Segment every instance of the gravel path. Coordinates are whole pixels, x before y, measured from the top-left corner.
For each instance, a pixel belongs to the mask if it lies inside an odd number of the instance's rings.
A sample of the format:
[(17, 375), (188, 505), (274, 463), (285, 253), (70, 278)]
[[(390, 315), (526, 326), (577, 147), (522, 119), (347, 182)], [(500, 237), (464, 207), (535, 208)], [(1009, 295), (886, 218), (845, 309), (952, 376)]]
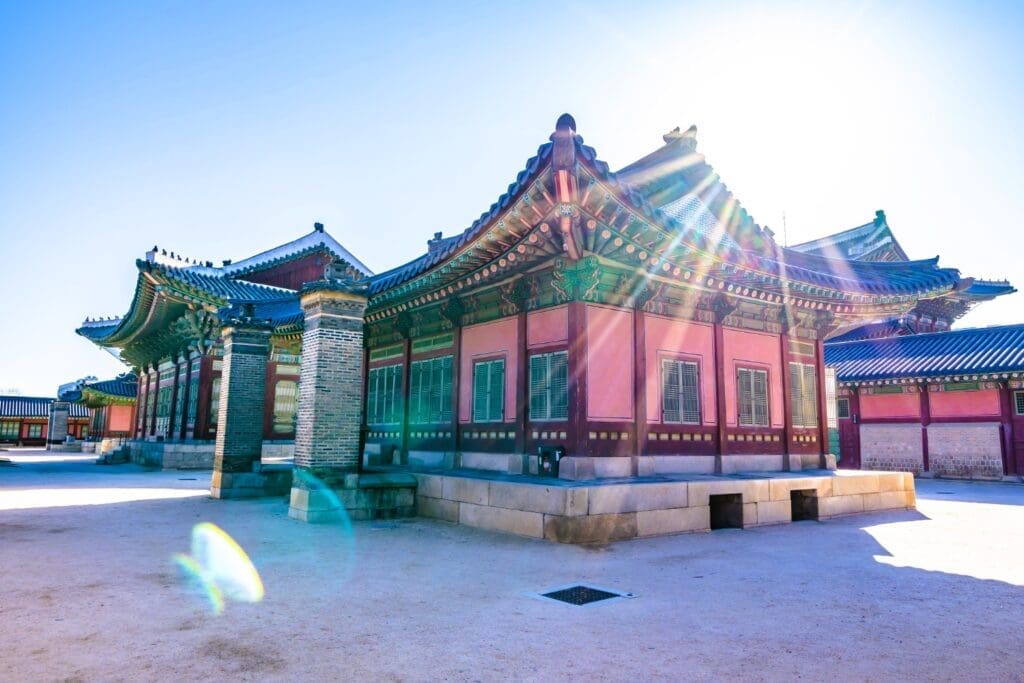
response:
[[(350, 535), (337, 526), (306, 525), (289, 519), (284, 500), (216, 501), (204, 495), (210, 473), (146, 472), (131, 465), (100, 467), (87, 461), (24, 460), (0, 469), (0, 638), (0, 680), (387, 680), (665, 680), (726, 678), (779, 680), (1020, 679), (1024, 670), (1024, 485), (919, 481), (919, 511), (862, 515), (830, 521), (623, 542), (601, 547), (572, 547), (490, 533), (429, 520), (356, 523)], [(220, 617), (183, 584), (170, 556), (188, 550), (191, 528), (203, 520), (222, 526), (248, 552), (262, 577), (267, 595), (259, 604), (230, 603)], [(538, 591), (577, 582), (633, 593), (636, 597), (575, 608), (538, 597)]]

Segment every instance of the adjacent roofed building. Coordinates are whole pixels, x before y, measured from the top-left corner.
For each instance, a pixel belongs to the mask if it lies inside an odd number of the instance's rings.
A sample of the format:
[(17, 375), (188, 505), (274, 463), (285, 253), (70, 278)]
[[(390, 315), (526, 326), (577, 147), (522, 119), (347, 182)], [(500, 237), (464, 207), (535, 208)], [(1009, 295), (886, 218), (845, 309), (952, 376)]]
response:
[(94, 440), (127, 438), (133, 435), (135, 427), (135, 407), (138, 396), (138, 385), (136, 376), (132, 373), (128, 372), (111, 379), (100, 381), (93, 379), (81, 380), (60, 388), (59, 399), (84, 406), (90, 411), (90, 423), (89, 436)]
[[(44, 397), (0, 396), (0, 444), (20, 446), (43, 446), (47, 444), (51, 429), (50, 421), (53, 398)], [(89, 413), (87, 407), (75, 405), (70, 407), (65, 434), (81, 439), (89, 436)]]
[(826, 364), (835, 369), (839, 385), (837, 404), (840, 433), (840, 456), (849, 466), (869, 469), (902, 470), (926, 475), (997, 479), (1007, 476), (1018, 478), (1024, 473), (1024, 325), (1012, 325), (826, 344)]
[[(783, 247), (748, 214), (697, 149), (696, 129), (671, 131), (653, 152), (614, 173), (583, 140), (566, 114), (501, 196), (468, 227), (449, 236), (435, 232), (422, 257), (375, 275), (317, 224), (313, 234), (236, 263), (189, 262), (154, 248), (138, 263), (139, 273), (129, 311), (121, 318), (86, 322), (77, 332), (100, 346), (116, 349), (140, 375), (135, 437), (152, 452), (155, 444), (198, 443), (216, 455), (214, 494), (231, 496), (235, 473), (251, 473), (262, 448), (276, 440), (293, 441), (299, 471), (354, 472), (362, 456), (417, 467), (461, 467), (516, 472), (543, 470), (548, 452), (562, 452), (560, 476), (577, 479), (667, 472), (721, 472), (815, 468), (827, 460), (823, 340), (871, 321), (895, 319), (968, 290), (972, 282), (934, 259), (857, 259)], [(304, 490), (292, 503), (305, 516), (315, 496)]]

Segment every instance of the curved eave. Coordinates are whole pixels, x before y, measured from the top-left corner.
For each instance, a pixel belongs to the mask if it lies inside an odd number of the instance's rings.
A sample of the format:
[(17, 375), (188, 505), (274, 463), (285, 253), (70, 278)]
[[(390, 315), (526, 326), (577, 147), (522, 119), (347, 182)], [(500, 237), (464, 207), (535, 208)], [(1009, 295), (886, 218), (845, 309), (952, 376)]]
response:
[(110, 405), (133, 405), (136, 397), (104, 392), (97, 389), (86, 386), (81, 389), (81, 396), (76, 402), (87, 406), (93, 408)]
[(780, 249), (778, 260), (733, 247), (720, 249), (713, 240), (666, 214), (646, 200), (639, 191), (618, 179), (597, 156), (593, 148), (577, 143), (578, 158), (595, 177), (622, 202), (630, 206), (642, 220), (659, 229), (677, 246), (681, 246), (713, 262), (717, 261), (745, 271), (756, 277), (784, 280), (813, 289), (824, 288), (845, 294), (852, 292), (873, 297), (921, 297), (940, 296), (952, 290), (960, 280), (958, 270), (937, 267), (937, 258), (903, 263), (888, 263), (839, 261)]
[(448, 263), (469, 251), (495, 224), (499, 219), (537, 179), (547, 166), (551, 151), (551, 143), (546, 143), (538, 148), (537, 154), (528, 160), (523, 170), (517, 175), (516, 179), (491, 207), (455, 238), (450, 238), (438, 248), (402, 265), (369, 278), (371, 297), (388, 292), (421, 276), (433, 273)]

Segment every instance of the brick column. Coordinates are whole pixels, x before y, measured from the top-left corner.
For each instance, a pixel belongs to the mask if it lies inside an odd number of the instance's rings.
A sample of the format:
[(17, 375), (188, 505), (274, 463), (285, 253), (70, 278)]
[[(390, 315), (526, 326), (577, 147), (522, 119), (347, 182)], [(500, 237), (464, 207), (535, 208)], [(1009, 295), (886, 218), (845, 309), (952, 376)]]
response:
[(68, 427), (70, 408), (70, 403), (63, 401), (55, 401), (51, 404), (47, 438), (48, 449), (56, 445), (62, 445), (68, 433)]
[(338, 514), (340, 505), (350, 508), (359, 499), (360, 434), (363, 411), (363, 329), (367, 295), (365, 286), (348, 281), (330, 280), (314, 282), (304, 288), (300, 296), (305, 325), (303, 336), (295, 446), (294, 473), (289, 512), (291, 517), (311, 522), (334, 520)]
[(263, 483), (259, 474), (262, 445), (265, 395), (266, 369), (269, 351), (270, 326), (250, 318), (231, 320), (223, 329), (224, 349), (223, 364), (211, 494), (215, 498), (255, 497), (263, 494)]

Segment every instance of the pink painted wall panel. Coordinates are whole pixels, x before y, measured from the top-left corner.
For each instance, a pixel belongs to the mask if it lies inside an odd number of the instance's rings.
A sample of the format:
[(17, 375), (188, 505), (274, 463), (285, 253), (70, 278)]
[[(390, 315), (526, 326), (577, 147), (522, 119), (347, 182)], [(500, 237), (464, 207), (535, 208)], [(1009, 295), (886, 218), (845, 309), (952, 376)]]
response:
[(587, 416), (590, 421), (634, 420), (633, 379), (633, 311), (592, 305), (586, 305), (586, 314), (588, 358), (587, 363)]
[(646, 362), (646, 387), (647, 419), (649, 423), (661, 423), (661, 409), (660, 364), (662, 358), (681, 358), (698, 362), (698, 370), (701, 389), (701, 412), (703, 424), (716, 425), (716, 410), (714, 352), (714, 331), (712, 325), (687, 322), (644, 313), (645, 352)]
[(527, 344), (529, 348), (550, 344), (554, 344), (566, 342), (568, 338), (568, 309), (566, 305), (532, 312), (527, 314)]
[(929, 394), (930, 415), (934, 418), (967, 417), (990, 416), (997, 417), (1001, 414), (998, 388), (977, 391), (933, 392)]
[(107, 427), (107, 431), (130, 431), (132, 427), (132, 406), (124, 405), (113, 405), (109, 407), (109, 423)]
[(501, 357), (505, 357), (505, 422), (514, 422), (516, 413), (515, 379), (518, 356), (518, 321), (513, 317), (463, 328), (460, 365), (459, 400), (459, 422), (470, 422), (472, 413), (473, 361)]
[(913, 393), (911, 394), (879, 394), (863, 395), (859, 396), (860, 414), (861, 418), (869, 419), (880, 418), (891, 418), (904, 417), (916, 419), (920, 419), (920, 394)]
[(783, 390), (781, 370), (781, 356), (780, 337), (776, 335), (750, 331), (725, 328), (723, 332), (724, 337), (725, 383), (727, 425), (736, 426), (738, 422), (738, 400), (736, 382), (738, 367), (750, 367), (768, 370), (769, 396), (769, 422), (771, 427), (779, 428), (783, 427)]

